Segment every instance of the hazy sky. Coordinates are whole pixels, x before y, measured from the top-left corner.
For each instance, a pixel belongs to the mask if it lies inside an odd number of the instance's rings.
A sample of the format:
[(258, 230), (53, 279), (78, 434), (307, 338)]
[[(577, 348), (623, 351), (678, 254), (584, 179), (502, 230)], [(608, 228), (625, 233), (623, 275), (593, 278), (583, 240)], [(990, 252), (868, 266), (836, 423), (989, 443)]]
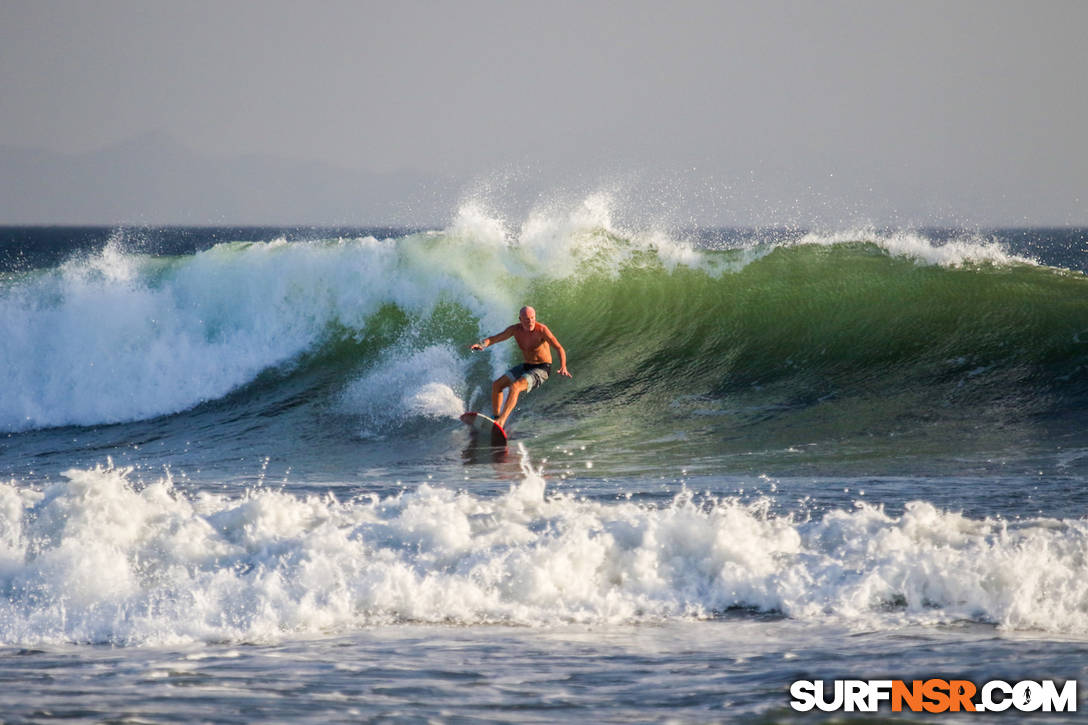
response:
[[(46, 199), (59, 184), (34, 179), (72, 162), (94, 165), (131, 150), (133, 137), (173, 141), (199, 165), (221, 170), (257, 157), (309, 163), (307, 175), (398, 172), (462, 196), (487, 187), (499, 202), (613, 189), (625, 204), (680, 219), (719, 224), (852, 224), (857, 223), (1088, 224), (1088, 42), (1088, 1), (710, 2), (285, 2), (205, 2), (0, 0), (0, 146), (8, 147), (7, 189), (33, 189), (26, 199), (0, 207), (0, 221), (19, 221), (20, 207), (70, 217), (86, 183), (63, 188), (64, 199)], [(187, 204), (185, 219), (213, 221), (322, 221), (321, 185), (308, 182), (290, 189), (290, 201), (263, 208), (195, 200), (192, 175), (170, 182), (164, 169), (153, 214), (169, 216), (171, 196)], [(60, 152), (47, 171), (36, 170), (39, 156), (11, 155), (12, 148)], [(94, 177), (121, 190), (126, 180), (115, 171)], [(89, 190), (79, 213), (93, 216), (97, 197)], [(342, 209), (336, 222), (402, 222), (406, 219), (348, 219)], [(369, 183), (354, 175), (362, 211)], [(416, 213), (432, 218), (449, 212), (420, 206)]]

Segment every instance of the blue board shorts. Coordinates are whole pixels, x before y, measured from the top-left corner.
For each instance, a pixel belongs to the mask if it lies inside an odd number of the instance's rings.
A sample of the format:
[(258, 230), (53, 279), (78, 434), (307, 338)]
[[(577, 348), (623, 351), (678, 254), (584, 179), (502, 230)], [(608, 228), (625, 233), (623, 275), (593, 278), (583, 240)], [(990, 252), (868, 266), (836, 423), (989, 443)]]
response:
[(505, 373), (505, 377), (509, 378), (513, 383), (519, 379), (523, 379), (527, 381), (527, 387), (525, 392), (529, 392), (543, 384), (549, 377), (551, 369), (551, 363), (523, 363), (513, 367)]

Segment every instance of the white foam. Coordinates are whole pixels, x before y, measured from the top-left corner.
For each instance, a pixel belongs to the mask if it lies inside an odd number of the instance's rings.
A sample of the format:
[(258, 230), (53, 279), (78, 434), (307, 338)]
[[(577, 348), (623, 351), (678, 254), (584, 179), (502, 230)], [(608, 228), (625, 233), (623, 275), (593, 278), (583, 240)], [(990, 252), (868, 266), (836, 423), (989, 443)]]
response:
[(1037, 264), (1034, 260), (1010, 254), (999, 242), (976, 235), (965, 234), (942, 243), (938, 243), (919, 232), (904, 231), (882, 232), (871, 229), (856, 229), (833, 233), (807, 233), (791, 244), (811, 244), (827, 246), (859, 242), (871, 242), (894, 256), (908, 258), (923, 263), (949, 267), (955, 267), (971, 264), (992, 264), (999, 265), (1022, 264)]
[(579, 500), (546, 493), (544, 476), (523, 461), (523, 473), (506, 494), (490, 498), (427, 484), (399, 495), (347, 501), (258, 489), (240, 499), (204, 494), (192, 498), (175, 491), (169, 478), (135, 486), (129, 471), (106, 468), (73, 471), (39, 494), (0, 484), (0, 645), (90, 641), (126, 644), (164, 644), (194, 641), (270, 641), (294, 634), (342, 631), (382, 623), (413, 622), (547, 626), (571, 622), (624, 623), (703, 617), (734, 606), (780, 611), (796, 619), (870, 629), (966, 620), (993, 622), (1008, 629), (1088, 635), (1088, 584), (1082, 574), (1088, 547), (1088, 524), (1081, 520), (1036, 519), (1019, 522), (968, 518), (918, 501), (896, 518), (867, 505), (804, 522), (770, 515), (766, 502), (745, 505), (733, 500), (697, 501), (685, 492), (665, 506)]
[(54, 425), (117, 422), (175, 412), (223, 395), (254, 378), (261, 370), (289, 361), (321, 340), (331, 321), (360, 328), (382, 302), (382, 294), (370, 294), (367, 284), (380, 285), (396, 262), (388, 246), (373, 240), (359, 240), (349, 245), (285, 244), (224, 245), (164, 267), (163, 260), (123, 254), (112, 246), (89, 260), (70, 263), (8, 291), (0, 300), (0, 360), (10, 381), (0, 391), (0, 428), (12, 430)]

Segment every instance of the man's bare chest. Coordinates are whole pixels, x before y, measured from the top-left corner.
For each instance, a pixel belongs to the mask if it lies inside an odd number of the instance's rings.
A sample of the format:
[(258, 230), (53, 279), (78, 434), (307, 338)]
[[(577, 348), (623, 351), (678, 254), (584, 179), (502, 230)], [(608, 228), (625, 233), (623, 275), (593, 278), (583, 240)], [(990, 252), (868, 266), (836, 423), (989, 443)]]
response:
[(545, 344), (546, 339), (542, 331), (538, 329), (530, 332), (520, 331), (515, 331), (515, 338), (520, 347), (524, 349), (535, 349)]

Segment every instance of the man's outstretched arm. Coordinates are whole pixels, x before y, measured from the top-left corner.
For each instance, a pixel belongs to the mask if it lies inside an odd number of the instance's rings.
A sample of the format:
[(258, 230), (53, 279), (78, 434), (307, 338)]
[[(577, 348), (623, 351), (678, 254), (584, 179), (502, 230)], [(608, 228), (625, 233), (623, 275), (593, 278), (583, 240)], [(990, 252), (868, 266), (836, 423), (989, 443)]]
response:
[(516, 326), (512, 325), (501, 332), (495, 335), (487, 337), (483, 340), (470, 346), (470, 349), (478, 351), (478, 350), (482, 350), (492, 344), (503, 341), (509, 338), (513, 335)]

